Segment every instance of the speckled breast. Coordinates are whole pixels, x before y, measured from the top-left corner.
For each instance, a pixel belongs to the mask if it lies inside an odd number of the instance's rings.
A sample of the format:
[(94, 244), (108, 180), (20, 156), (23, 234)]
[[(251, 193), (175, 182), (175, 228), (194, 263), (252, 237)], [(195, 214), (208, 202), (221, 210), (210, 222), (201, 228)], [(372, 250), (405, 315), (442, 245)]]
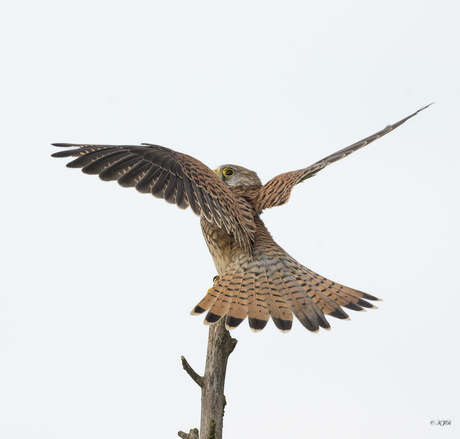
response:
[(221, 277), (236, 255), (242, 252), (243, 250), (234, 239), (233, 235), (228, 234), (224, 229), (210, 223), (206, 219), (202, 217), (200, 221), (203, 235), (214, 262), (217, 272)]

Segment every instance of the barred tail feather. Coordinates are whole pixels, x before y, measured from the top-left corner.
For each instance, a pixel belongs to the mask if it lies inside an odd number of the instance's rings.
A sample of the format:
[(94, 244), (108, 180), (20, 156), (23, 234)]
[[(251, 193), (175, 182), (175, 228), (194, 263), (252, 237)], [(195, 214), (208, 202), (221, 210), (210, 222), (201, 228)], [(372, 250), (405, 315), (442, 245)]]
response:
[(334, 302), (340, 307), (344, 307), (356, 311), (365, 311), (364, 308), (377, 309), (377, 307), (363, 299), (378, 301), (382, 300), (360, 291), (334, 282), (300, 265), (304, 274), (309, 280), (315, 289), (320, 292), (326, 302), (330, 304)]
[(365, 311), (365, 308), (377, 308), (366, 300), (381, 300), (362, 292), (334, 282), (304, 267), (277, 247), (268, 252), (254, 251), (254, 260), (243, 257), (231, 263), (222, 277), (195, 308), (191, 314), (200, 314), (208, 310), (205, 320), (205, 324), (211, 324), (226, 316), (226, 329), (235, 329), (247, 317), (252, 330), (257, 332), (265, 328), (270, 316), (277, 327), (281, 332), (287, 332), (291, 329), (294, 315), (310, 332), (318, 332), (320, 327), (329, 331), (330, 325), (326, 318), (328, 316), (349, 321), (349, 317), (342, 307), (357, 311)]
[(311, 299), (305, 296), (304, 291), (298, 287), (297, 283), (290, 273), (284, 272), (276, 272), (273, 277), (275, 278), (275, 286), (281, 293), (283, 298), (302, 325), (312, 332), (318, 332), (319, 328), (317, 316), (311, 305)]
[(226, 328), (229, 330), (234, 329), (239, 326), (248, 314), (249, 309), (248, 304), (249, 291), (246, 289), (246, 285), (242, 282), (237, 292), (233, 294), (232, 300), (230, 304), (228, 313), (226, 319)]
[(238, 268), (235, 264), (231, 264), (228, 268), (223, 277), (222, 276), (213, 287), (209, 289), (206, 295), (191, 312), (192, 315), (198, 315), (210, 309), (209, 313), (216, 315), (217, 319), (211, 317), (204, 322), (208, 323), (212, 323), (218, 320), (228, 312), (228, 308), (231, 300), (231, 294), (232, 288), (229, 287)]
[(291, 311), (279, 293), (275, 288), (264, 267), (258, 278), (260, 283), (258, 288), (262, 293), (264, 295), (269, 314), (277, 328), (282, 332), (289, 332), (292, 327), (293, 316)]
[(266, 300), (267, 296), (264, 291), (260, 286), (259, 279), (260, 268), (261, 268), (259, 263), (256, 268), (253, 268), (252, 279), (252, 288), (254, 292), (253, 296), (249, 300), (248, 306), (249, 308), (249, 326), (254, 332), (258, 332), (262, 330), (267, 324), (270, 316), (268, 304)]

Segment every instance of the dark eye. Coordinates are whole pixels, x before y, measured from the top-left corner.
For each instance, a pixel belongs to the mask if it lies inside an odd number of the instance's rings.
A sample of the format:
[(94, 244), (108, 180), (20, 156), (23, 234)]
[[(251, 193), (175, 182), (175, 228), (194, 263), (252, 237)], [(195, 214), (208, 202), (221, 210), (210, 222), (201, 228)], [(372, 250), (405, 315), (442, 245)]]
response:
[(223, 174), (227, 177), (230, 177), (234, 175), (234, 170), (230, 168), (226, 168), (223, 170)]

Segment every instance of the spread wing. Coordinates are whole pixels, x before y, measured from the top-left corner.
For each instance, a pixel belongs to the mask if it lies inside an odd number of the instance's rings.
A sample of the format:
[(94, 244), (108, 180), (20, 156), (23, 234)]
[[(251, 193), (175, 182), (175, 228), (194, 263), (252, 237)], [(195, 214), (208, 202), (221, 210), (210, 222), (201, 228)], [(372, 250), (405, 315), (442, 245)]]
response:
[(140, 193), (149, 193), (183, 209), (190, 207), (195, 214), (203, 216), (206, 220), (231, 233), (243, 248), (250, 252), (256, 229), (251, 206), (244, 200), (231, 192), (212, 170), (195, 158), (158, 145), (144, 144), (140, 146), (124, 145), (88, 145), (57, 143), (53, 146), (68, 148), (78, 147), (54, 153), (52, 157), (78, 157), (66, 165), (71, 168), (81, 168), (85, 174), (98, 174), (103, 181), (117, 180), (122, 187), (135, 187)]
[(275, 177), (259, 189), (252, 200), (257, 211), (285, 204), (289, 199), (293, 187), (298, 184), (311, 177), (321, 170), (333, 163), (342, 159), (392, 131), (417, 114), (432, 104), (429, 104), (403, 119), (364, 139), (334, 153), (306, 168), (281, 174)]

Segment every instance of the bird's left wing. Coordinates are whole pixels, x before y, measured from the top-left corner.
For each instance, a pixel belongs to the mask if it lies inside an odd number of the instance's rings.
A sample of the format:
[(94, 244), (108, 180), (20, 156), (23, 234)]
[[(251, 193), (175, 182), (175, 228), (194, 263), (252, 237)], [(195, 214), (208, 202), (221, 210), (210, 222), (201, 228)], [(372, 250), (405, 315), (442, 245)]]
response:
[(311, 177), (321, 170), (333, 163), (338, 161), (378, 139), (392, 131), (417, 114), (431, 105), (431, 103), (392, 125), (389, 125), (380, 131), (370, 136), (332, 154), (306, 168), (281, 174), (272, 179), (258, 190), (252, 199), (255, 209), (259, 211), (276, 206), (284, 205), (289, 199), (292, 188), (296, 185)]
[(117, 180), (122, 187), (135, 187), (140, 193), (149, 193), (183, 209), (190, 207), (195, 214), (202, 215), (210, 222), (232, 234), (243, 248), (250, 252), (256, 229), (251, 207), (245, 200), (233, 194), (211, 169), (195, 158), (158, 145), (144, 144), (140, 146), (126, 145), (91, 145), (60, 143), (54, 143), (58, 147), (76, 147), (78, 148), (56, 152), (52, 157), (78, 157), (66, 165), (71, 168), (81, 168), (85, 174), (98, 174), (103, 181)]

